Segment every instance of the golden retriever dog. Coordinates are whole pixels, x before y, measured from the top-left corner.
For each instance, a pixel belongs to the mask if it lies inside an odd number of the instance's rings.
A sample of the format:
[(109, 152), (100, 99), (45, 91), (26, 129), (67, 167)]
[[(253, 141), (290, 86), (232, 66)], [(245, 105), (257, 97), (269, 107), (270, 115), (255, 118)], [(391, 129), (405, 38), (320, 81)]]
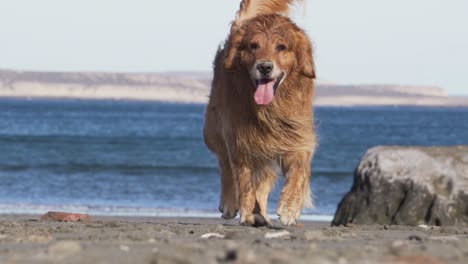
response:
[(312, 206), (312, 201), (309, 182), (310, 174), (310, 164), (316, 144), (313, 123), (312, 101), (314, 86), (315, 72), (310, 41), (305, 32), (301, 29), (286, 16), (293, 0), (243, 0), (224, 46), (217, 53), (214, 63), (214, 77), (208, 106), (205, 113), (204, 140), (209, 149), (215, 154), (219, 162), (221, 178), (221, 194), (219, 208), (224, 219), (232, 219), (240, 212), (240, 224), (253, 226), (272, 225), (267, 213), (267, 204), (268, 196), (275, 183), (278, 174), (282, 172), (286, 179), (276, 211), (282, 224), (287, 225), (295, 225), (303, 207)]

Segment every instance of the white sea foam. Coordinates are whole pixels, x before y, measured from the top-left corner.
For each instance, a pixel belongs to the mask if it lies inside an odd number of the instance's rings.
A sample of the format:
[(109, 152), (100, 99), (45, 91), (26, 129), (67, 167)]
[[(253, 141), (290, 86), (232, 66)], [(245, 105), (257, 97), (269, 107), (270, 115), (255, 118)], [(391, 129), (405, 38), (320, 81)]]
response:
[[(200, 210), (177, 208), (154, 208), (132, 207), (108, 206), (67, 205), (45, 205), (23, 204), (0, 204), (0, 214), (25, 215), (40, 215), (50, 211), (63, 211), (88, 214), (98, 216), (111, 216), (134, 217), (168, 217), (199, 218), (220, 218), (220, 213), (219, 212), (207, 210)], [(334, 216), (328, 215), (321, 215), (308, 214), (300, 216), (302, 221), (311, 221), (330, 222)], [(270, 213), (269, 217), (275, 219), (276, 215)]]

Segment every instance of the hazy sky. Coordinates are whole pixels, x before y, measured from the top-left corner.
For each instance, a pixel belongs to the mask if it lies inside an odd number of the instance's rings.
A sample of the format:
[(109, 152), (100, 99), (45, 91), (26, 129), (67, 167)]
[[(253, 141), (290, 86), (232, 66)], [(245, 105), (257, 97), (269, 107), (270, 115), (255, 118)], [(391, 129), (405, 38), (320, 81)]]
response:
[[(74, 0), (0, 0), (0, 68), (35, 70), (76, 71), (128, 71), (132, 72), (179, 71), (207, 71), (211, 69), (212, 59), (219, 43), (225, 39), (230, 22), (238, 8), (239, 0)], [(318, 78), (339, 83), (386, 83), (435, 85), (442, 86), (452, 94), (468, 94), (468, 0), (359, 0), (348, 1), (328, 0), (308, 0), (305, 8), (301, 8), (295, 17), (298, 24), (305, 28), (314, 41)]]

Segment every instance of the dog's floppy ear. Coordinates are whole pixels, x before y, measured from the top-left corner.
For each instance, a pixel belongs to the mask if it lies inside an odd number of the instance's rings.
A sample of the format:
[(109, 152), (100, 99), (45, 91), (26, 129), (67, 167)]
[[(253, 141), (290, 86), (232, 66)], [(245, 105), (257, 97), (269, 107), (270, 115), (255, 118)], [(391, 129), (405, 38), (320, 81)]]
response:
[(311, 43), (303, 32), (297, 33), (297, 45), (296, 52), (297, 66), (299, 71), (305, 76), (309, 78), (315, 79), (316, 78), (314, 61), (313, 60)]
[(239, 28), (234, 25), (231, 29), (231, 33), (226, 43), (225, 50), (224, 65), (225, 69), (229, 70), (233, 70), (240, 66), (240, 51), (243, 37), (243, 33), (242, 32)]

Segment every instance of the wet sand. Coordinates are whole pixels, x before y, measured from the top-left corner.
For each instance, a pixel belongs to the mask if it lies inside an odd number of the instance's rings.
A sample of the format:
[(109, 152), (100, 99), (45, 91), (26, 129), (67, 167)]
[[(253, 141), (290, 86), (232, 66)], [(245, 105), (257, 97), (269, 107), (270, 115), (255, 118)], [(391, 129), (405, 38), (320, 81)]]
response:
[[(40, 221), (38, 216), (16, 216), (2, 215), (0, 219), (0, 263), (341, 263), (468, 263), (468, 227), (416, 227), (394, 226), (364, 226), (330, 227), (329, 223), (311, 222), (303, 222), (295, 227), (282, 228), (275, 220), (273, 228), (256, 228), (239, 226), (237, 220), (181, 218), (150, 218), (94, 217), (90, 223), (69, 223)], [(211, 238), (200, 238), (206, 233), (213, 233)]]

